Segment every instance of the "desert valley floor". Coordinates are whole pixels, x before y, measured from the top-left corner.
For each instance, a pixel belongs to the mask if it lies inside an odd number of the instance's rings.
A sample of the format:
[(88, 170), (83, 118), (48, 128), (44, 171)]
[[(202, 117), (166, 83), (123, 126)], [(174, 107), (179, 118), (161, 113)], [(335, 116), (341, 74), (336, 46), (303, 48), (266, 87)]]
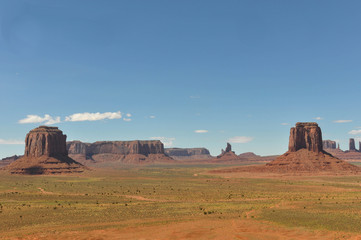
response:
[(177, 165), (165, 164), (160, 165), (114, 168), (100, 168), (75, 175), (13, 175), (4, 173), (0, 175), (0, 238), (5, 239), (361, 239), (361, 175), (305, 176), (277, 175), (235, 172), (215, 173), (214, 169), (226, 169), (231, 166), (209, 164), (201, 165)]

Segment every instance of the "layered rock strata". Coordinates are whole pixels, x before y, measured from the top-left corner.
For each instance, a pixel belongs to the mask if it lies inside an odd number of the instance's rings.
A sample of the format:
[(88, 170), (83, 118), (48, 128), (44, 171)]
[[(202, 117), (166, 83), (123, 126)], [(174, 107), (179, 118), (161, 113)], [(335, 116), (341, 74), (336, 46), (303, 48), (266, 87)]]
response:
[(295, 127), (290, 130), (289, 150), (285, 153), (266, 165), (265, 170), (273, 172), (286, 172), (290, 173), (297, 172), (331, 172), (335, 173), (343, 171), (352, 172), (360, 172), (361, 168), (334, 157), (330, 154), (324, 151), (322, 147), (322, 135), (321, 130), (317, 124), (318, 123), (297, 123)]
[(69, 157), (66, 148), (66, 135), (56, 127), (41, 126), (30, 131), (27, 135), (25, 141), (25, 149), (24, 156), (23, 156), (4, 168), (14, 174), (50, 174), (73, 173), (78, 173), (83, 172), (86, 168), (81, 164), (75, 161)]
[(85, 143), (78, 141), (72, 141), (67, 143), (67, 148), (70, 156), (75, 159), (85, 164), (116, 162), (132, 164), (143, 163), (170, 162), (174, 162), (173, 159), (165, 155), (163, 142), (156, 140), (142, 141), (140, 140), (136, 140), (132, 141), (100, 141), (93, 143)]

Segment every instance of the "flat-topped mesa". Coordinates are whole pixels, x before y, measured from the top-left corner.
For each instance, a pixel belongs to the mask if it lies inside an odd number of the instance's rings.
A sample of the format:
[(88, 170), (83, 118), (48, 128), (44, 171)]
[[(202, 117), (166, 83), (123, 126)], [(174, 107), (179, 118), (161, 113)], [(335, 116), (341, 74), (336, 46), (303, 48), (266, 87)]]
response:
[(18, 159), (4, 168), (14, 174), (52, 174), (75, 173), (80, 173), (87, 169), (81, 164), (69, 157), (66, 147), (66, 135), (56, 127), (41, 126), (32, 130), (26, 135), (25, 144), (26, 144), (24, 156)]
[(99, 141), (92, 143), (83, 143), (79, 141), (75, 141), (67, 142), (67, 148), (71, 157), (85, 164), (112, 162), (119, 162), (129, 164), (164, 162), (170, 162), (174, 160), (165, 155), (164, 146), (160, 140), (134, 140), (132, 141)]
[(56, 127), (41, 126), (34, 129), (29, 132), (26, 136), (25, 142), (26, 146), (24, 156), (29, 157), (39, 157), (45, 155), (51, 157), (59, 155), (63, 155), (67, 156), (68, 154), (66, 148), (66, 135), (62, 134), (64, 133)]
[(70, 154), (85, 154), (89, 156), (96, 154), (104, 154), (108, 153), (115, 154), (121, 154), (125, 155), (132, 154), (141, 154), (147, 156), (150, 154), (164, 154), (164, 145), (158, 140), (153, 140), (145, 141), (135, 140), (133, 141), (98, 141), (91, 144), (87, 143), (83, 143), (79, 141), (73, 141), (67, 143), (67, 147)]
[(178, 160), (195, 159), (193, 160), (200, 159), (207, 159), (212, 158), (208, 149), (204, 148), (165, 148), (165, 154), (174, 159)]
[(350, 138), (349, 141), (349, 151), (356, 151), (355, 142), (354, 138)]
[(295, 152), (301, 149), (306, 149), (310, 151), (317, 152), (321, 152), (323, 151), (322, 142), (322, 135), (321, 130), (317, 123), (311, 122), (298, 122), (295, 127), (291, 128), (290, 132), (289, 145), (289, 152)]
[(328, 140), (324, 140), (322, 141), (323, 145), (323, 149), (336, 149), (336, 141)]
[(288, 173), (323, 172), (329, 172), (333, 174), (339, 174), (340, 172), (359, 173), (361, 172), (360, 168), (356, 166), (339, 159), (324, 151), (322, 147), (322, 135), (320, 127), (315, 123), (297, 123), (295, 127), (291, 128), (290, 134), (289, 151), (273, 160), (272, 162), (267, 163), (263, 169), (261, 166), (260, 170), (270, 172)]

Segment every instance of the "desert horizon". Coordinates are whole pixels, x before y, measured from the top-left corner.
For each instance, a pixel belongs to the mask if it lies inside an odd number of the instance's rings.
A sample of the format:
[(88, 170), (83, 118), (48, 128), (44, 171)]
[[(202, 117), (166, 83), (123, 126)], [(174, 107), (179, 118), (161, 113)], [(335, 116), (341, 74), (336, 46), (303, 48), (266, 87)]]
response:
[(13, 240), (69, 239), (74, 240), (170, 240), (290, 239), (311, 240), (361, 240), (361, 114), (358, 105), (361, 88), (361, 28), (361, 1), (319, 0), (288, 1), (284, 0), (184, 0), (180, 1), (148, 0), (118, 1), (72, 0), (0, 0), (0, 239)]

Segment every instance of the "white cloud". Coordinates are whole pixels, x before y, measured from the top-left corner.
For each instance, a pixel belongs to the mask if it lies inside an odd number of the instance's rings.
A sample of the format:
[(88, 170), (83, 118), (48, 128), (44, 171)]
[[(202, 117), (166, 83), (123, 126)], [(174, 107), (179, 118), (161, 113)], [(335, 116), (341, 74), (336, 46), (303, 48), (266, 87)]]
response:
[(208, 133), (208, 130), (196, 130), (193, 132), (198, 133)]
[(36, 115), (27, 115), (27, 117), (18, 121), (18, 123), (22, 124), (33, 123), (42, 123), (50, 125), (53, 124), (59, 123), (61, 122), (60, 117), (53, 117), (48, 114), (45, 114), (44, 117), (43, 117)]
[(128, 118), (132, 116), (129, 112), (128, 114), (127, 112), (126, 117), (128, 117)]
[(354, 121), (352, 120), (336, 120), (332, 122), (336, 123), (348, 123)]
[(163, 143), (165, 147), (169, 147), (173, 146), (173, 141), (175, 141), (175, 138), (163, 137), (150, 137), (150, 139), (155, 140), (159, 140)]
[(316, 117), (313, 119), (318, 120), (323, 120), (323, 118), (321, 117)]
[(26, 143), (24, 141), (16, 140), (8, 140), (0, 139), (0, 144), (13, 145), (22, 145)]
[(152, 114), (149, 118), (153, 119), (157, 118), (153, 115)]
[(87, 113), (89, 112), (81, 113), (77, 113), (66, 117), (65, 120), (66, 121), (74, 122), (79, 121), (95, 121), (107, 119), (121, 119), (122, 117), (122, 115), (120, 111), (116, 112), (112, 112), (98, 113), (100, 112), (94, 113)]
[(234, 137), (233, 137), (229, 139), (228, 138), (228, 142), (233, 143), (247, 143), (253, 140), (254, 139), (253, 137), (241, 136), (236, 136)]
[(281, 125), (286, 126), (287, 125), (291, 125), (288, 123), (281, 123)]
[(352, 130), (349, 132), (347, 133), (353, 135), (361, 134), (361, 129), (357, 130)]
[(124, 121), (129, 122), (133, 119), (127, 118), (123, 118)]

